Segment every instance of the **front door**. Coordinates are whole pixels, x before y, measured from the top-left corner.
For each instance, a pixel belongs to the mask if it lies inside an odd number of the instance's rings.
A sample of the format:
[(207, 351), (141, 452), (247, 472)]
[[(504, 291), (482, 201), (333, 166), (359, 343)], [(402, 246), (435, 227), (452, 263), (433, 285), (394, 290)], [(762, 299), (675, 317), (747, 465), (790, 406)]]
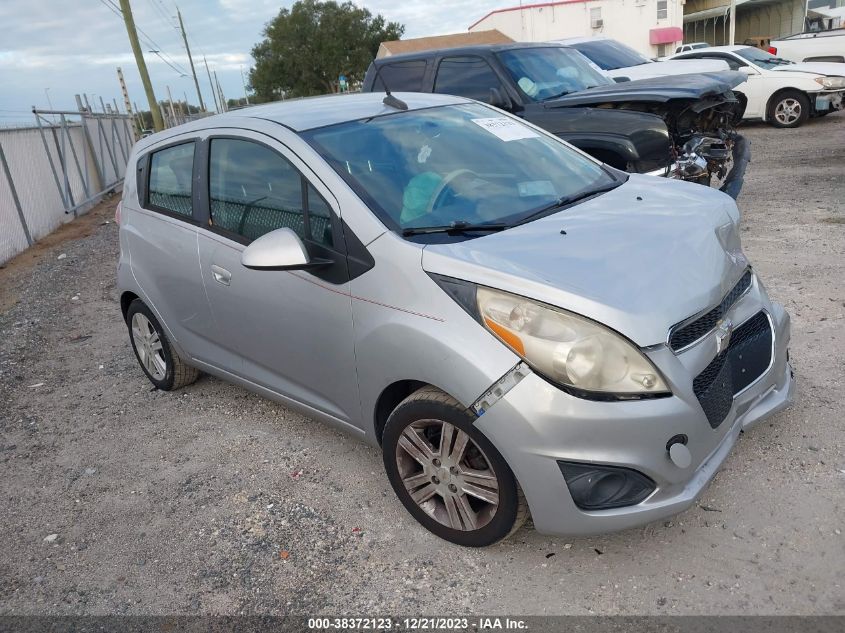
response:
[[(209, 208), (206, 223), (198, 231), (199, 263), (216, 327), (215, 344), (208, 352), (207, 362), (343, 421), (356, 423), (361, 415), (355, 367), (350, 295), (347, 268), (336, 200), (311, 173), (307, 178), (305, 165), (282, 145), (263, 135), (244, 131), (240, 137), (210, 137), (204, 145), (208, 166), (202, 201)], [(272, 230), (284, 227), (292, 228), (304, 242), (310, 256), (333, 261), (330, 265), (309, 271), (250, 270), (241, 265), (241, 253), (251, 241)]]

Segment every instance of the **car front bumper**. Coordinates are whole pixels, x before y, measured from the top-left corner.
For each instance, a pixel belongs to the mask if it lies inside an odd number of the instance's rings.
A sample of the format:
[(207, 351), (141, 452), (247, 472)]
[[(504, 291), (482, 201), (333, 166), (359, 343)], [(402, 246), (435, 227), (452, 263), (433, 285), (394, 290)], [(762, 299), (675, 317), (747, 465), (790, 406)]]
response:
[(815, 94), (814, 107), (817, 112), (837, 111), (845, 108), (845, 90), (839, 89), (837, 90), (828, 90), (816, 93)]
[[(479, 417), (476, 424), (506, 459), (525, 493), (537, 531), (550, 534), (583, 535), (627, 529), (679, 513), (694, 504), (730, 452), (742, 431), (790, 405), (795, 388), (787, 352), (790, 336), (790, 317), (779, 304), (771, 303), (756, 278), (750, 290), (728, 313), (733, 322), (741, 324), (762, 310), (768, 314), (774, 335), (772, 360), (767, 370), (744, 390), (734, 396), (729, 414), (715, 429), (711, 427), (693, 391), (693, 377), (699, 374), (715, 356), (715, 333), (711, 333), (690, 348), (676, 355), (665, 344), (645, 350), (670, 384), (673, 396), (655, 399), (602, 402), (583, 399), (568, 394), (531, 372)], [(557, 461), (617, 466), (635, 470), (655, 481), (656, 489), (639, 504), (605, 510), (587, 511), (576, 507)], [(687, 468), (679, 468), (668, 455), (667, 440), (685, 434), (692, 460)]]

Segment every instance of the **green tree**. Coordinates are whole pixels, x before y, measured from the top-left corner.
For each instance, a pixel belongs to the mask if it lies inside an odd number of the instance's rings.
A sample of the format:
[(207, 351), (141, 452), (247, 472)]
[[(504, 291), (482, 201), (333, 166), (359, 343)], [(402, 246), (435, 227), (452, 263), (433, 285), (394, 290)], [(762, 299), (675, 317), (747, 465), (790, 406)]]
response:
[(252, 54), (256, 62), (250, 73), (250, 83), (259, 101), (272, 101), (284, 96), (307, 96), (338, 91), (338, 77), (343, 73), (351, 84), (361, 81), (381, 42), (399, 39), (404, 31), (404, 26), (394, 22), (388, 22), (380, 15), (373, 16), (367, 9), (358, 7), (348, 1), (341, 4), (332, 0), (297, 0), (290, 9), (284, 8), (265, 28), (263, 40), (253, 48)]

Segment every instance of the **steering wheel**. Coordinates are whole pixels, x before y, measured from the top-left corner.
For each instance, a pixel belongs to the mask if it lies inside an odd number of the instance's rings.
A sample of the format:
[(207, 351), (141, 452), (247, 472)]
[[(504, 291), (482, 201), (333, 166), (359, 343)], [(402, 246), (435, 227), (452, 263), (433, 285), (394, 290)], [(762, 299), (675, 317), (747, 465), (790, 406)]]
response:
[(445, 193), (451, 186), (454, 181), (467, 176), (478, 177), (478, 174), (469, 169), (461, 168), (448, 173), (440, 182), (434, 191), (430, 199), (426, 212), (431, 213), (434, 209), (439, 208)]

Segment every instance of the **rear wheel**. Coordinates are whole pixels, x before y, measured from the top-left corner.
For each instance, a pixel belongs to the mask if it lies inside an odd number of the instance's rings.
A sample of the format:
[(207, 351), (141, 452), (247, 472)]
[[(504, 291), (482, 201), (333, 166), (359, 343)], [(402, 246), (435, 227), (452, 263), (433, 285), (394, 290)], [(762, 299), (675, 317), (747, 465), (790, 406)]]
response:
[(528, 508), (523, 493), (504, 459), (484, 435), (473, 426), (474, 417), (453, 398), (433, 387), (426, 387), (410, 395), (390, 415), (383, 434), (383, 458), (388, 477), (395, 492), (408, 511), (425, 527), (437, 536), (457, 544), (475, 547), (490, 545), (515, 533), (527, 518)]
[(788, 90), (780, 93), (771, 99), (768, 108), (768, 117), (769, 121), (773, 126), (781, 128), (793, 128), (798, 127), (804, 123), (809, 117), (810, 111), (810, 105), (809, 100), (805, 94), (794, 90)]
[(192, 383), (197, 379), (199, 372), (196, 368), (189, 366), (172, 348), (163, 329), (150, 309), (139, 299), (135, 299), (128, 308), (126, 318), (133, 350), (142, 369), (154, 386), (165, 391), (175, 390)]

